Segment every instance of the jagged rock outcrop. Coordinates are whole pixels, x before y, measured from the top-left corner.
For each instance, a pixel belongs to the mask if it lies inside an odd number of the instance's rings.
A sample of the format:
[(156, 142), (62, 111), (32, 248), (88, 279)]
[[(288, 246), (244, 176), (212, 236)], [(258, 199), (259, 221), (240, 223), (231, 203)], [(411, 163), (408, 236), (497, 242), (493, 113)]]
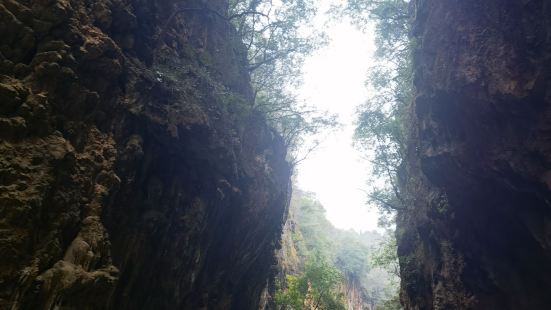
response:
[(270, 129), (261, 116), (251, 112), (251, 92), (243, 48), (226, 19), (217, 13), (225, 10), (225, 1), (123, 0), (58, 0), (30, 1), (0, 0), (0, 309), (255, 309), (269, 272), (287, 206), (290, 169), (285, 160), (286, 150), (279, 136)]
[(412, 111), (413, 127), (406, 167), (402, 174), (403, 187), (411, 196), (412, 205), (399, 213), (397, 235), (402, 277), (402, 300), (407, 309), (548, 309), (551, 304), (551, 138), (551, 2), (541, 0), (509, 1), (489, 0), (485, 1), (471, 0), (454, 1), (416, 0), (413, 32), (416, 97)]
[[(275, 253), (276, 263), (272, 266), (270, 276), (267, 280), (262, 296), (259, 310), (266, 310), (277, 309), (274, 298), (277, 290), (286, 283), (286, 275), (296, 275), (301, 274), (304, 270), (305, 259), (304, 255), (297, 246), (297, 238), (301, 239), (302, 237), (294, 215), (296, 206), (295, 198), (291, 198), (288, 215), (284, 224), (280, 238), (280, 246)], [(297, 188), (293, 188), (293, 196), (297, 192), (301, 193)]]
[(346, 276), (341, 286), (340, 290), (343, 296), (347, 310), (371, 310), (376, 309), (376, 304), (373, 302), (369, 302), (369, 298), (366, 296), (365, 289), (361, 285), (360, 281), (354, 277)]

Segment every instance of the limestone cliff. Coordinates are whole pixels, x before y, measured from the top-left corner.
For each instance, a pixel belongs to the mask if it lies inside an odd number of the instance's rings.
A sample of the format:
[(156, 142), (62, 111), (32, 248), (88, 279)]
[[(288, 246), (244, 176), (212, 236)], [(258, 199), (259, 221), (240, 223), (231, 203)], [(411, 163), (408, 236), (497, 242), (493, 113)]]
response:
[(548, 309), (551, 302), (551, 149), (551, 2), (542, 0), (509, 1), (497, 0), (464, 0), (458, 1), (416, 0), (413, 33), (416, 98), (411, 114), (413, 126), (406, 166), (401, 175), (403, 187), (411, 196), (412, 205), (398, 214), (398, 254), (400, 258), (402, 278), (402, 300), (407, 309)]
[(371, 310), (376, 309), (376, 305), (374, 302), (370, 302), (364, 289), (361, 285), (360, 281), (354, 277), (346, 276), (341, 286), (341, 290), (347, 310)]
[(286, 210), (290, 170), (285, 160), (286, 152), (280, 137), (269, 128), (261, 116), (251, 112), (251, 92), (243, 47), (221, 12), (225, 10), (225, 1), (123, 0), (0, 0), (0, 309), (255, 309), (270, 268)]

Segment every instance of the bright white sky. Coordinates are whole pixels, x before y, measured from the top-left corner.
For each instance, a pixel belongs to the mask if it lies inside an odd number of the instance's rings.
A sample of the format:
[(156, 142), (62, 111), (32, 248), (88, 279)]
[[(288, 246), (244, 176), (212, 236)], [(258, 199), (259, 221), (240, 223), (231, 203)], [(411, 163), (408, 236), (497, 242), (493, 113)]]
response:
[[(337, 227), (343, 229), (353, 229), (357, 231), (376, 230), (378, 215), (377, 209), (366, 205), (367, 175), (369, 171), (366, 161), (361, 159), (360, 154), (352, 145), (356, 107), (366, 101), (368, 94), (364, 84), (368, 70), (373, 65), (373, 55), (375, 48), (373, 30), (363, 34), (347, 21), (343, 20), (330, 26), (327, 31), (331, 41), (329, 45), (315, 53), (307, 59), (304, 69), (304, 82), (299, 91), (300, 97), (309, 104), (339, 115), (343, 128), (327, 139), (320, 148), (298, 166), (298, 184), (301, 189), (313, 192), (326, 209), (328, 219)], [(320, 1), (325, 8), (331, 0)], [(324, 19), (321, 15), (317, 23), (322, 24)]]

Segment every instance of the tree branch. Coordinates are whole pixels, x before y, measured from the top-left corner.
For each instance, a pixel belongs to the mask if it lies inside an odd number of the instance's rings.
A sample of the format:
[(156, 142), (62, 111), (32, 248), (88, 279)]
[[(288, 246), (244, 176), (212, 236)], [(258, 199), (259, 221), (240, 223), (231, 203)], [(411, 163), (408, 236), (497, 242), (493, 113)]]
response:
[(248, 15), (257, 15), (269, 18), (269, 15), (266, 14), (261, 12), (255, 11), (245, 11), (243, 12), (234, 14), (226, 18), (230, 21), (236, 18), (239, 18)]

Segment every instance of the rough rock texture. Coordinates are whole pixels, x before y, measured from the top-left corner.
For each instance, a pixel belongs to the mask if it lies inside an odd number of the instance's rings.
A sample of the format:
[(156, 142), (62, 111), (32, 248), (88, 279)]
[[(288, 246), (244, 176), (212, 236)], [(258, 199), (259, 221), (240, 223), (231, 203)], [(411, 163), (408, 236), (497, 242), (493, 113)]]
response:
[(402, 299), (407, 309), (548, 309), (551, 302), (551, 155), (551, 2), (542, 0), (463, 0), (459, 1), (417, 0), (413, 34), (416, 49), (414, 55), (416, 98), (412, 111), (413, 129), (406, 166), (402, 175), (403, 186), (412, 196), (412, 207), (399, 213), (397, 234), (402, 277)]
[[(301, 236), (300, 230), (298, 226), (294, 215), (296, 206), (295, 197), (290, 200), (289, 210), (280, 238), (280, 248), (275, 252), (276, 262), (272, 267), (270, 275), (266, 282), (260, 304), (260, 310), (274, 310), (278, 308), (273, 299), (278, 288), (277, 282), (280, 285), (285, 285), (287, 275), (297, 275), (302, 273), (304, 269), (305, 258), (298, 247), (293, 237)], [(293, 192), (298, 190), (294, 187)]]
[(348, 310), (371, 310), (376, 309), (376, 304), (372, 302), (369, 302), (364, 290), (361, 286), (361, 283), (357, 279), (353, 277), (347, 276), (344, 280), (340, 287), (340, 291), (344, 297), (345, 304)]
[(242, 46), (226, 20), (216, 12), (225, 12), (225, 1), (121, 0), (0, 0), (0, 309), (255, 309), (270, 268), (288, 200), (289, 168), (285, 160), (285, 149), (279, 136), (267, 127), (262, 117), (250, 112), (251, 92)]

